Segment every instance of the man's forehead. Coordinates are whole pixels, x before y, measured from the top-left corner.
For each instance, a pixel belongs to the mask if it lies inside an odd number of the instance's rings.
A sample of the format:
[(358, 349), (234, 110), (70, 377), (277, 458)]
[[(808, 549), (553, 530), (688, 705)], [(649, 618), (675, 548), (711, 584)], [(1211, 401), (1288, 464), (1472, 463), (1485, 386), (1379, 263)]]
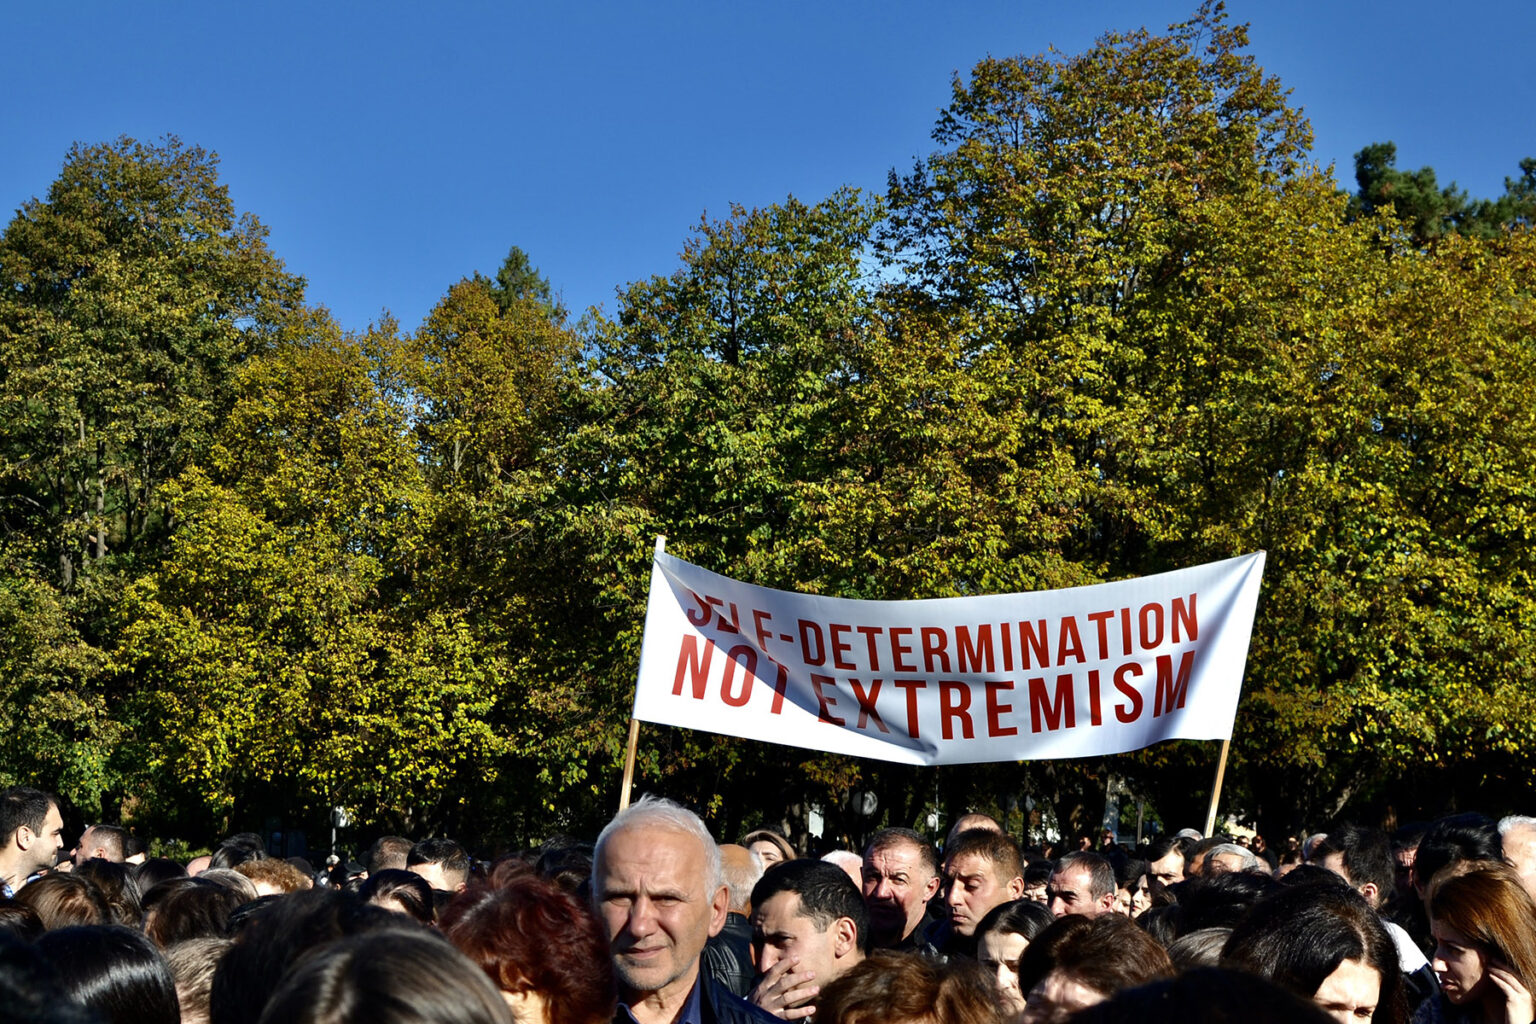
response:
[(945, 874), (961, 876), (991, 875), (996, 873), (996, 864), (992, 859), (979, 852), (961, 853), (945, 861)]
[(865, 860), (865, 865), (885, 865), (907, 869), (922, 863), (919, 848), (907, 841), (899, 841), (870, 851)]
[(654, 826), (639, 825), (614, 832), (605, 839), (597, 854), (600, 869), (611, 870), (628, 866), (642, 866), (656, 868), (666, 865), (678, 870), (695, 869), (702, 877), (707, 861), (706, 852), (698, 838), (686, 832)]
[(1050, 877), (1050, 886), (1057, 889), (1087, 889), (1091, 882), (1091, 875), (1086, 868), (1076, 865), (1069, 865), (1055, 869)]
[(783, 927), (797, 918), (809, 918), (811, 915), (805, 913), (800, 894), (788, 891), (781, 891), (774, 894), (754, 909), (754, 919), (760, 926), (775, 927)]

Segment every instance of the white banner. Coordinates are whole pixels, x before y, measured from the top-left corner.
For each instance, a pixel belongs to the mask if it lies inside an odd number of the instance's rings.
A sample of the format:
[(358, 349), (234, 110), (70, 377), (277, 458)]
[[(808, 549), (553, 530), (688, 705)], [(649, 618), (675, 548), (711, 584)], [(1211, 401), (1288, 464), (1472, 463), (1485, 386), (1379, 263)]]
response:
[(1080, 757), (1130, 751), (1172, 738), (1230, 739), (1265, 557), (1264, 552), (1164, 574), (1060, 591), (911, 601), (862, 601), (797, 594), (744, 584), (659, 553), (655, 555), (634, 711), (639, 720), (854, 756), (930, 765)]

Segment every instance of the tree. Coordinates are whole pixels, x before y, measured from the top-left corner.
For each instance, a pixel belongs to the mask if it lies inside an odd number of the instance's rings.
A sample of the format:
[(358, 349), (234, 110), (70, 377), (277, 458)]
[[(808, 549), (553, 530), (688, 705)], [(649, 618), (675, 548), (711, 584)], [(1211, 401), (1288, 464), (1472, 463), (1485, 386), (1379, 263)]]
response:
[(496, 274), (491, 289), (502, 311), (509, 311), (517, 302), (530, 302), (542, 312), (546, 319), (558, 324), (566, 319), (568, 312), (548, 281), (533, 265), (529, 256), (520, 248), (514, 244)]

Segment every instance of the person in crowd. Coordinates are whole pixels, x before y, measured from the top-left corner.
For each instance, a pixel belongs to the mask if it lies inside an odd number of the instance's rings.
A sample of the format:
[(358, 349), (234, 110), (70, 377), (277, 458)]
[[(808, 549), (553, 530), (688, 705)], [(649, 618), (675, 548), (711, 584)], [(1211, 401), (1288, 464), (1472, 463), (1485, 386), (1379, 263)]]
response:
[[(1238, 872), (1189, 879), (1179, 887), (1179, 900), (1163, 913), (1176, 937), (1200, 929), (1216, 927), (1232, 927), (1257, 903), (1280, 889), (1282, 885), (1269, 876), (1256, 873)], [(1144, 915), (1141, 924), (1150, 915)], [(1327, 879), (1337, 881), (1328, 874)]]
[(1202, 967), (1215, 967), (1220, 965), (1222, 951), (1231, 934), (1232, 929), (1228, 927), (1208, 927), (1191, 931), (1164, 944), (1177, 971), (1184, 971)]
[(1115, 867), (1116, 890), (1113, 907), (1114, 912), (1133, 918), (1138, 918), (1152, 905), (1147, 861), (1134, 858), (1122, 858)]
[(708, 939), (704, 953), (705, 965), (711, 976), (734, 994), (745, 997), (751, 992), (756, 971), (752, 959), (752, 926), (749, 918), (752, 911), (752, 890), (763, 874), (763, 864), (758, 856), (739, 844), (720, 844), (723, 877), (730, 893), (726, 921), (720, 932)]
[(1206, 966), (1180, 972), (1178, 977), (1124, 990), (1071, 1018), (1074, 1024), (1146, 1024), (1150, 1022), (1177, 1022), (1181, 1024), (1328, 1024), (1332, 1020), (1308, 1000), (1304, 1000), (1264, 979), (1244, 972)]
[(163, 950), (176, 943), (196, 938), (224, 938), (230, 935), (230, 917), (236, 908), (247, 902), (247, 894), (201, 877), (176, 879), (161, 883), (143, 895), (144, 933)]
[(944, 851), (947, 857), (951, 845), (962, 832), (978, 829), (1000, 834), (1005, 834), (1003, 828), (995, 819), (988, 815), (976, 812), (970, 812), (961, 815), (955, 820), (946, 836), (944, 847)]
[(1096, 853), (1085, 851), (1066, 855), (1058, 860), (1048, 884), (1047, 905), (1051, 913), (1057, 917), (1073, 914), (1092, 917), (1113, 913), (1117, 887), (1113, 869), (1106, 858)]
[(1222, 843), (1213, 847), (1206, 853), (1203, 863), (1202, 874), (1206, 876), (1242, 872), (1255, 872), (1261, 870), (1258, 858), (1247, 848), (1235, 843)]
[(67, 996), (94, 1012), (102, 1024), (179, 1024), (180, 1015), (174, 978), (163, 957), (150, 940), (133, 929), (117, 925), (73, 926), (45, 933), (34, 943), (39, 953), (51, 963)]
[(18, 902), (13, 898), (0, 897), (0, 938), (7, 937), (29, 943), (45, 931), (40, 918), (32, 908)]
[(768, 1022), (778, 1019), (713, 984), (700, 969), (701, 954), (708, 937), (723, 928), (729, 900), (716, 844), (697, 815), (668, 800), (646, 796), (614, 817), (597, 837), (591, 895), (606, 930), (621, 1004), (614, 1021), (624, 1024), (670, 1024), (679, 1018), (690, 1019), (689, 1008), (702, 1015), (702, 1024), (747, 1024), (754, 1020)]
[(240, 863), (233, 870), (251, 882), (259, 896), (289, 893), (310, 888), (314, 882), (287, 861), (274, 858), (264, 858)]
[(616, 1002), (614, 977), (601, 924), (580, 900), (551, 881), (530, 872), (513, 878), (499, 888), (476, 886), (454, 897), (442, 915), (441, 930), (450, 942), (485, 974), (499, 990), (519, 1024), (606, 1024), (613, 1019)]
[(831, 864), (803, 859), (778, 864), (766, 871), (751, 893), (753, 935), (752, 948), (760, 979), (750, 996), (752, 1003), (780, 1018), (792, 1020), (811, 1015), (815, 1007), (810, 1005), (822, 988), (863, 960), (868, 951), (868, 913), (860, 891), (840, 868)]
[(198, 879), (203, 882), (220, 885), (233, 891), (241, 897), (242, 902), (254, 901), (262, 896), (252, 880), (245, 875), (233, 869), (211, 868), (199, 874)]
[[(591, 842), (572, 839), (564, 836), (558, 836), (543, 845), (535, 863), (535, 872), (568, 892), (579, 895), (585, 898), (589, 896), (587, 889), (590, 883), (593, 854), (593, 847)], [(745, 890), (750, 893), (750, 883)]]
[(796, 859), (797, 855), (793, 847), (785, 837), (773, 831), (765, 829), (759, 829), (748, 833), (742, 837), (740, 844), (759, 856), (765, 869), (781, 862)]
[(220, 960), (232, 945), (232, 940), (208, 937), (188, 940), (174, 944), (164, 950), (165, 960), (173, 976), (180, 1013), (181, 1024), (211, 1024), (209, 999), (214, 973)]
[(972, 829), (960, 833), (947, 845), (944, 868), (944, 900), (949, 913), (949, 930), (940, 948), (948, 955), (974, 956), (976, 944), (975, 929), (989, 911), (1000, 904), (1021, 898), (1023, 890), (1022, 864), (1017, 845), (1006, 835), (985, 829)]
[(15, 897), (16, 901), (33, 909), (38, 915), (47, 931), (77, 925), (102, 925), (112, 922), (111, 909), (103, 895), (91, 881), (71, 874), (49, 874), (25, 886)]
[(148, 858), (148, 845), (143, 837), (132, 831), (127, 831), (124, 840), (124, 848), (125, 852), (124, 863), (135, 866), (143, 864)]
[(463, 891), (469, 876), (470, 864), (468, 855), (458, 843), (446, 838), (432, 838), (418, 842), (412, 846), (407, 858), (407, 869), (421, 875), (434, 890), (451, 893)]
[(925, 944), (927, 931), (935, 922), (929, 915), (929, 904), (940, 888), (940, 865), (933, 846), (916, 832), (905, 828), (887, 828), (875, 834), (864, 849), (862, 871), (862, 892), (868, 913), (872, 947), (914, 952)]
[(142, 924), (142, 895), (133, 868), (125, 862), (120, 863), (99, 859), (89, 859), (80, 864), (70, 873), (93, 884), (103, 897), (110, 911), (109, 922), (137, 928)]
[[(1384, 831), (1347, 823), (1332, 830), (1317, 850), (1317, 864), (1347, 881), (1380, 916), (1383, 903), (1394, 895), (1394, 867), (1390, 840)], [(1436, 983), (1423, 952), (1402, 927), (1383, 917), (1383, 923), (1394, 942), (1410, 1006), (1415, 1007), (1436, 990)]]
[(232, 869), (242, 863), (267, 858), (266, 845), (259, 835), (249, 832), (242, 832), (226, 838), (215, 849), (209, 858), (208, 869)]
[(1165, 886), (1172, 886), (1185, 880), (1186, 854), (1191, 843), (1177, 836), (1163, 836), (1152, 842), (1147, 852), (1150, 875)]
[(459, 952), (430, 932), (393, 928), (344, 938), (322, 947), (285, 977), (266, 1005), (260, 1024), (513, 1024), (512, 1011), (485, 974)]
[(0, 930), (0, 1004), (6, 1024), (101, 1024), (98, 1017), (66, 994), (52, 967), (32, 944)]
[(371, 844), (363, 859), (367, 873), (371, 876), (385, 870), (406, 870), (412, 845), (411, 840), (398, 836), (386, 835), (378, 838)]
[(1222, 965), (1262, 976), (1313, 1002), (1341, 1024), (1369, 1019), (1374, 1024), (1402, 1024), (1407, 1013), (1396, 949), (1379, 917), (1360, 894), (1342, 883), (1326, 881), (1288, 886), (1260, 902), (1236, 925), (1222, 953)]
[(1024, 997), (1019, 987), (1018, 971), (1020, 959), (1030, 942), (1052, 923), (1053, 917), (1044, 904), (1026, 899), (1020, 899), (996, 906), (978, 924), (978, 960), (994, 977), (1005, 1014), (1010, 1021), (1019, 1021), (1024, 1009)]
[(1536, 816), (1510, 815), (1500, 820), (1498, 824), (1502, 857), (1520, 879), (1527, 892), (1536, 900)]
[(825, 989), (817, 1003), (816, 1018), (825, 1024), (1008, 1024), (996, 997), (996, 990), (982, 967), (970, 960), (947, 960), (878, 950)]
[(114, 863), (123, 863), (126, 859), (126, 847), (127, 833), (125, 829), (111, 825), (93, 825), (86, 828), (71, 855), (71, 861), (76, 867), (91, 859), (99, 859)]
[(824, 853), (820, 859), (825, 862), (831, 863), (840, 868), (847, 874), (856, 887), (862, 887), (862, 867), (863, 863), (861, 855), (849, 850), (838, 849)]
[(47, 793), (28, 787), (13, 787), (0, 793), (0, 896), (11, 897), (35, 874), (53, 866), (64, 844), (62, 816), (56, 799)]
[(1413, 885), (1413, 866), (1416, 858), (1418, 845), (1428, 828), (1424, 823), (1415, 822), (1398, 828), (1392, 835), (1392, 848), (1395, 864), (1394, 885), (1400, 899), (1399, 907), (1417, 904), (1422, 910), (1422, 902), (1418, 897)]
[(1023, 876), (1024, 884), (1022, 898), (1044, 905), (1048, 900), (1049, 879), (1055, 868), (1055, 862), (1041, 858), (1037, 858), (1026, 863)]
[(1434, 877), (1427, 894), (1429, 920), (1435, 946), (1431, 964), (1440, 982), (1440, 993), (1422, 1004), (1414, 1018), (1415, 1024), (1462, 1022), (1469, 1024), (1512, 1024), (1532, 1020), (1536, 1013), (1532, 994), (1536, 987), (1536, 907), (1515, 873), (1502, 863), (1490, 862), (1459, 874), (1448, 872)]
[(432, 888), (420, 874), (403, 869), (382, 869), (376, 873), (370, 872), (369, 876), (359, 888), (357, 894), (365, 903), (406, 917), (422, 925), (433, 924), (435, 907)]
[(133, 868), (134, 879), (140, 894), (146, 893), (156, 884), (174, 878), (189, 877), (185, 867), (173, 860), (166, 858), (151, 858)]
[(1433, 823), (1420, 839), (1414, 856), (1413, 882), (1416, 892), (1427, 908), (1429, 884), (1441, 870), (1457, 862), (1470, 861), (1502, 861), (1502, 846), (1495, 822), (1481, 813), (1467, 812), (1442, 818)]
[(1103, 1001), (1118, 991), (1171, 976), (1174, 968), (1164, 948), (1126, 917), (1107, 913), (1091, 918), (1071, 914), (1058, 918), (1027, 947), (1020, 962), (1020, 988), (1028, 986), (1023, 1024), (1054, 1024), (1072, 1014)]

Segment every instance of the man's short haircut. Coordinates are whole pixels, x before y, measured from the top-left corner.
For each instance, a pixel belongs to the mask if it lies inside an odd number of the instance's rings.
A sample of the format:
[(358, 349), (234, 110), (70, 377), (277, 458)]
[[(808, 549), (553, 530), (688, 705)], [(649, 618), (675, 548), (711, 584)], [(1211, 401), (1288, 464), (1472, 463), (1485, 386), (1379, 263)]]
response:
[(753, 888), (762, 877), (764, 872), (764, 866), (760, 855), (754, 851), (737, 845), (737, 849), (741, 850), (743, 855), (729, 860), (722, 858), (722, 874), (729, 893), (728, 904), (730, 909), (735, 910), (745, 907), (751, 902), (751, 895)]
[(768, 899), (781, 892), (795, 893), (800, 897), (801, 916), (810, 918), (820, 932), (825, 932), (837, 919), (846, 917), (853, 921), (857, 929), (858, 945), (861, 951), (868, 952), (870, 943), (867, 908), (861, 893), (844, 870), (833, 864), (817, 860), (799, 859), (780, 863), (768, 869), (752, 890), (751, 901), (754, 908), (760, 908)]
[[(1022, 876), (1022, 862), (1017, 846), (1011, 838), (1002, 834), (983, 829), (970, 829), (956, 836), (945, 852), (946, 865), (962, 855), (979, 855), (992, 862), (998, 878), (1005, 881)], [(1111, 871), (1111, 893), (1113, 890), (1113, 876)]]
[(597, 873), (602, 857), (602, 851), (608, 839), (617, 832), (640, 828), (653, 828), (687, 835), (698, 841), (704, 850), (706, 868), (705, 877), (710, 896), (724, 884), (722, 864), (718, 846), (701, 819), (690, 810), (668, 799), (647, 794), (611, 819), (600, 833), (594, 847), (593, 888), (594, 895), (600, 895)]
[(467, 879), (471, 861), (463, 847), (453, 840), (445, 838), (429, 838), (418, 842), (411, 847), (407, 860), (407, 868), (423, 864), (435, 864), (441, 867), (447, 881), (453, 886)]
[(1320, 858), (1336, 852), (1341, 855), (1341, 865), (1352, 886), (1358, 889), (1369, 882), (1376, 886), (1379, 901), (1393, 893), (1395, 864), (1389, 839), (1384, 830), (1351, 824), (1346, 824), (1331, 831), (1318, 850)]
[(1032, 989), (1052, 972), (1058, 970), (1079, 983), (1104, 995), (1171, 976), (1175, 973), (1165, 948), (1127, 917), (1119, 914), (1106, 914), (1091, 919), (1078, 915), (1067, 915), (1057, 919), (1025, 948), (1019, 964), (1020, 990)]
[(393, 835), (386, 835), (378, 838), (371, 844), (364, 858), (366, 868), (370, 875), (386, 869), (405, 869), (408, 865), (408, 858), (413, 844), (406, 838)]
[(902, 845), (910, 845), (918, 851), (920, 863), (936, 877), (941, 871), (941, 865), (936, 848), (925, 838), (914, 830), (900, 827), (892, 827), (877, 831), (867, 844), (863, 854), (866, 860), (873, 854), (892, 847)]
[(1109, 860), (1101, 855), (1090, 851), (1080, 851), (1065, 855), (1057, 861), (1053, 874), (1062, 873), (1069, 870), (1086, 870), (1089, 880), (1089, 896), (1095, 901), (1114, 894), (1118, 888), (1114, 870)]
[(56, 798), (43, 791), (28, 787), (13, 787), (0, 794), (0, 843), (8, 843), (16, 831), (24, 825), (39, 835), (43, 830), (49, 809), (57, 804)]
[(1502, 843), (1494, 822), (1485, 816), (1474, 811), (1438, 819), (1419, 841), (1413, 868), (1415, 883), (1426, 890), (1430, 882), (1439, 871), (1456, 861), (1471, 860), (1502, 861)]
[(116, 863), (124, 861), (127, 854), (127, 831), (120, 827), (108, 824), (98, 824), (90, 827), (87, 831), (91, 839), (92, 848), (101, 848), (104, 853), (103, 859)]

